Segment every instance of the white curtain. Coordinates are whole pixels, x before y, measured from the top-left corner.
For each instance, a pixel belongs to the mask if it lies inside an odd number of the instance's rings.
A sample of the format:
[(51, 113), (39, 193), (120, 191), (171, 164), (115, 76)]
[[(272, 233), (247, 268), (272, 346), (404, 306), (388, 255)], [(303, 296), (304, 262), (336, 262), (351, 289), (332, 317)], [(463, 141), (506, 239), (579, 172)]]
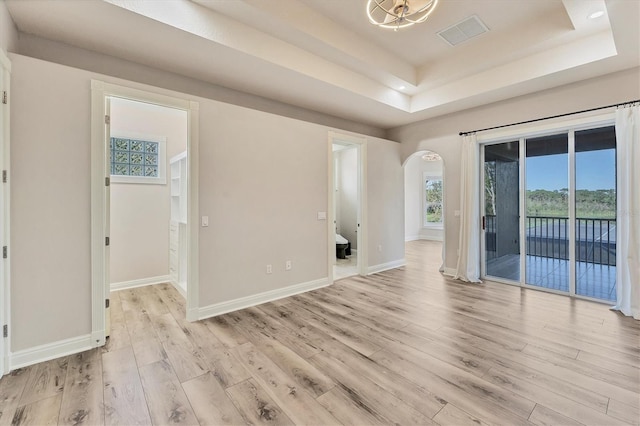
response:
[(461, 213), (460, 218), (459, 253), (456, 272), (454, 278), (469, 282), (480, 282), (480, 212), (479, 193), (480, 189), (479, 162), (479, 149), (475, 134), (463, 136), (461, 156), (461, 198), (460, 207)]
[(636, 106), (622, 107), (616, 111), (617, 174), (617, 255), (616, 282), (617, 302), (613, 309), (621, 311), (624, 315), (631, 316), (636, 319), (640, 319), (640, 154), (640, 107)]

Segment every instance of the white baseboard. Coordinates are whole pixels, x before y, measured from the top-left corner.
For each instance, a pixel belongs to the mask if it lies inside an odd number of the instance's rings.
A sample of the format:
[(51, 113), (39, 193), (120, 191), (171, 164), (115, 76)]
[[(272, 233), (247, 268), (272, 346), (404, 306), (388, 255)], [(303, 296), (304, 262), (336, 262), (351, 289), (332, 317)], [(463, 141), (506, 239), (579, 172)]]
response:
[(367, 272), (368, 275), (404, 266), (406, 265), (406, 260), (405, 258), (393, 261), (368, 267)]
[(198, 318), (199, 320), (250, 307), (287, 297), (297, 294), (310, 291), (330, 285), (330, 281), (327, 277), (321, 279), (312, 281), (265, 292), (225, 302), (218, 303), (200, 308), (198, 312)]
[(85, 335), (58, 341), (15, 352), (10, 354), (10, 366), (11, 370), (24, 367), (38, 363), (92, 349), (92, 345), (91, 334)]
[(405, 242), (413, 241), (421, 239), (419, 235), (411, 235), (409, 236), (405, 236)]
[(162, 275), (164, 276), (159, 276), (128, 281), (115, 283), (111, 283), (110, 288), (111, 291), (116, 291), (157, 284), (170, 282), (170, 275)]

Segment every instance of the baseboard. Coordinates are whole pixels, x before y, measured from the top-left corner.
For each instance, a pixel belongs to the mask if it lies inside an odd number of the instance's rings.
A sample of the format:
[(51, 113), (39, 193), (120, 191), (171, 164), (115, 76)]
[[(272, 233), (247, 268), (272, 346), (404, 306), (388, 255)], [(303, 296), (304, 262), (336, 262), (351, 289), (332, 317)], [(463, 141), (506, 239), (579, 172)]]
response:
[(15, 352), (10, 354), (10, 359), (9, 361), (11, 370), (24, 367), (38, 363), (92, 349), (92, 345), (91, 334), (85, 335), (58, 341)]
[(401, 259), (385, 263), (368, 267), (367, 272), (368, 275), (377, 273), (396, 268), (401, 267), (406, 265), (406, 259)]
[(170, 275), (165, 275), (163, 276), (159, 276), (128, 281), (115, 283), (111, 283), (110, 288), (111, 291), (116, 291), (157, 284), (170, 282)]
[(265, 292), (225, 302), (215, 304), (200, 308), (198, 312), (198, 318), (199, 320), (250, 307), (313, 290), (328, 286), (331, 282), (327, 277), (321, 279), (312, 281)]
[(410, 236), (405, 236), (405, 242), (414, 241), (421, 239), (419, 235), (412, 235)]

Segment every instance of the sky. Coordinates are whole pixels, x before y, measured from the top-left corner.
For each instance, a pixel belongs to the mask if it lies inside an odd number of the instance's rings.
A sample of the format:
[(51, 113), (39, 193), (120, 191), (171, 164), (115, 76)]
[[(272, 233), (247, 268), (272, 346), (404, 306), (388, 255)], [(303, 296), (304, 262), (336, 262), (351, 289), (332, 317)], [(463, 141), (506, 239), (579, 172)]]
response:
[[(576, 153), (576, 189), (596, 190), (601, 189), (615, 189), (615, 149), (580, 152)], [(548, 190), (554, 190), (568, 187), (568, 154), (560, 154), (547, 156), (529, 157), (526, 161), (526, 182), (527, 190), (543, 189)]]

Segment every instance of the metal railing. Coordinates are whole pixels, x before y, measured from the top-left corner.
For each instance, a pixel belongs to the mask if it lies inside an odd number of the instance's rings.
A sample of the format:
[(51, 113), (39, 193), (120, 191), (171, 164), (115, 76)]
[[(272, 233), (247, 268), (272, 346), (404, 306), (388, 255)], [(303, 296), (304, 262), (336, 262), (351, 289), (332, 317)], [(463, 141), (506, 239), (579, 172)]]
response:
[[(586, 218), (577, 218), (575, 234), (576, 248), (576, 261), (615, 266), (616, 262), (616, 219)], [(526, 254), (547, 258), (569, 260), (569, 219), (565, 217), (537, 216), (526, 216)], [(503, 255), (498, 253), (499, 225), (494, 215), (485, 215), (485, 237), (487, 258), (491, 259)]]

